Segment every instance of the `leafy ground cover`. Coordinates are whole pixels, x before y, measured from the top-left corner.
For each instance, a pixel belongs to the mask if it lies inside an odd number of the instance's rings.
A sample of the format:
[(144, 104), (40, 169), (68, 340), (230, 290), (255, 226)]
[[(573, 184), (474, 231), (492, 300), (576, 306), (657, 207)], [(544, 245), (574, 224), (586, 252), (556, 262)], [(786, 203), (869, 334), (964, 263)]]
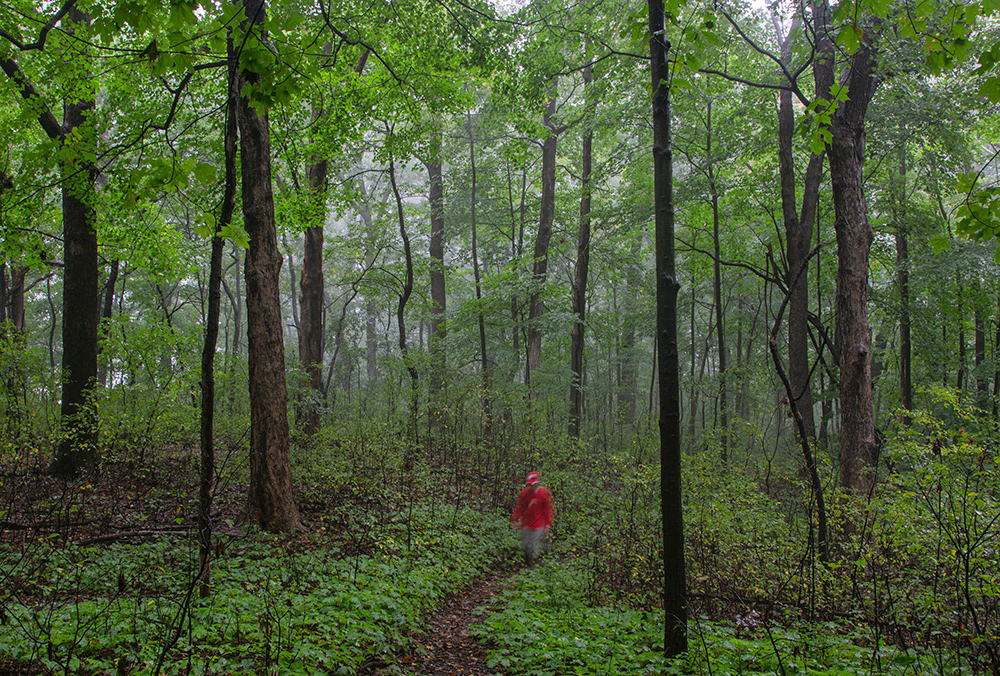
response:
[(394, 664), (400, 655), (412, 654), (426, 616), (449, 594), (462, 589), (513, 551), (515, 543), (504, 516), (438, 501), (426, 485), (427, 467), (417, 469), (405, 482), (358, 485), (340, 463), (302, 460), (301, 503), (307, 531), (286, 538), (250, 530), (239, 518), (239, 484), (220, 481), (215, 552), (211, 572), (212, 595), (202, 600), (197, 594), (198, 552), (192, 529), (191, 485), (194, 481), (190, 456), (176, 451), (159, 451), (149, 470), (117, 473), (109, 462), (99, 482), (67, 486), (30, 469), (6, 473), (8, 505), (0, 559), (0, 574), (5, 590), (0, 607), (0, 652), (9, 671), (33, 669), (39, 673), (82, 674), (357, 674)]

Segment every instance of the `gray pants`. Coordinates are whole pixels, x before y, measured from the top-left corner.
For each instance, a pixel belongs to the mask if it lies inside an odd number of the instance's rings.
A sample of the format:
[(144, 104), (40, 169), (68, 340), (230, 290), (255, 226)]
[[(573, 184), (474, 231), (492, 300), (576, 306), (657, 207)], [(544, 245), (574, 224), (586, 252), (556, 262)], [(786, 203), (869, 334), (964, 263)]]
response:
[(545, 532), (545, 528), (521, 528), (522, 547), (525, 563), (532, 567), (542, 552), (542, 543)]

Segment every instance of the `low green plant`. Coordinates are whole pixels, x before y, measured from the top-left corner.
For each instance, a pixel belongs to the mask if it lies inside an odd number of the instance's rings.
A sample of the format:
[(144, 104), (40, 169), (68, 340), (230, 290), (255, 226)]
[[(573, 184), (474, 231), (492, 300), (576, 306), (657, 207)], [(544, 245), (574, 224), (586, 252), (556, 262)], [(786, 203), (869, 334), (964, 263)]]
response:
[(510, 537), (505, 519), (463, 510), (418, 505), (404, 513), (395, 513), (380, 532), (383, 546), (373, 554), (344, 555), (337, 540), (326, 533), (292, 540), (262, 535), (231, 542), (223, 555), (213, 560), (211, 597), (202, 600), (192, 595), (197, 556), (193, 541), (165, 538), (141, 545), (100, 548), (37, 546), (28, 557), (5, 551), (3, 572), (19, 592), (3, 601), (5, 623), (0, 624), (0, 652), (20, 661), (34, 661), (56, 673), (131, 674), (180, 673), (221, 674), (259, 670), (289, 674), (354, 674), (368, 661), (392, 662), (394, 653), (407, 647), (410, 634), (421, 629), (423, 618), (448, 592), (463, 587), (490, 565)]

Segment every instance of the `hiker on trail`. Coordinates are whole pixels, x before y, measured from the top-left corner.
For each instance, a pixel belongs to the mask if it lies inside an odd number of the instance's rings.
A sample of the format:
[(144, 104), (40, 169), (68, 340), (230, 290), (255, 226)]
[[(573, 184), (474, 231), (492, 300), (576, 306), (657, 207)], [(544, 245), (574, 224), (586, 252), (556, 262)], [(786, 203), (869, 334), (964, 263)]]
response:
[(543, 537), (548, 532), (552, 522), (552, 499), (550, 491), (540, 485), (540, 473), (533, 471), (526, 476), (526, 485), (520, 492), (517, 503), (511, 518), (512, 525), (521, 528), (522, 546), (525, 562), (529, 567), (533, 567), (536, 559), (540, 556)]

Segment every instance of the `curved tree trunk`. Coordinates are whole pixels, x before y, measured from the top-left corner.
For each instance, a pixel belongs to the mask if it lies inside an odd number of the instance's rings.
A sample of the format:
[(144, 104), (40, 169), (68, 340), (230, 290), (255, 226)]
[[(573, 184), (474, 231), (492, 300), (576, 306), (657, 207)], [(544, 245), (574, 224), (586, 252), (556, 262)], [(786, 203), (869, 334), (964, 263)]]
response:
[[(785, 88), (779, 92), (778, 122), (779, 168), (782, 210), (786, 241), (786, 282), (791, 285), (788, 315), (788, 355), (790, 388), (797, 412), (801, 417), (802, 425), (794, 427), (797, 435), (803, 430), (808, 440), (816, 437), (809, 363), (808, 307), (808, 270), (803, 268), (812, 237), (824, 156), (812, 153), (806, 170), (800, 215), (796, 195), (796, 183), (793, 147), (795, 124), (791, 92)], [(787, 36), (778, 35), (782, 43), (782, 62), (790, 69), (792, 50), (792, 35), (801, 23), (797, 16)]]

